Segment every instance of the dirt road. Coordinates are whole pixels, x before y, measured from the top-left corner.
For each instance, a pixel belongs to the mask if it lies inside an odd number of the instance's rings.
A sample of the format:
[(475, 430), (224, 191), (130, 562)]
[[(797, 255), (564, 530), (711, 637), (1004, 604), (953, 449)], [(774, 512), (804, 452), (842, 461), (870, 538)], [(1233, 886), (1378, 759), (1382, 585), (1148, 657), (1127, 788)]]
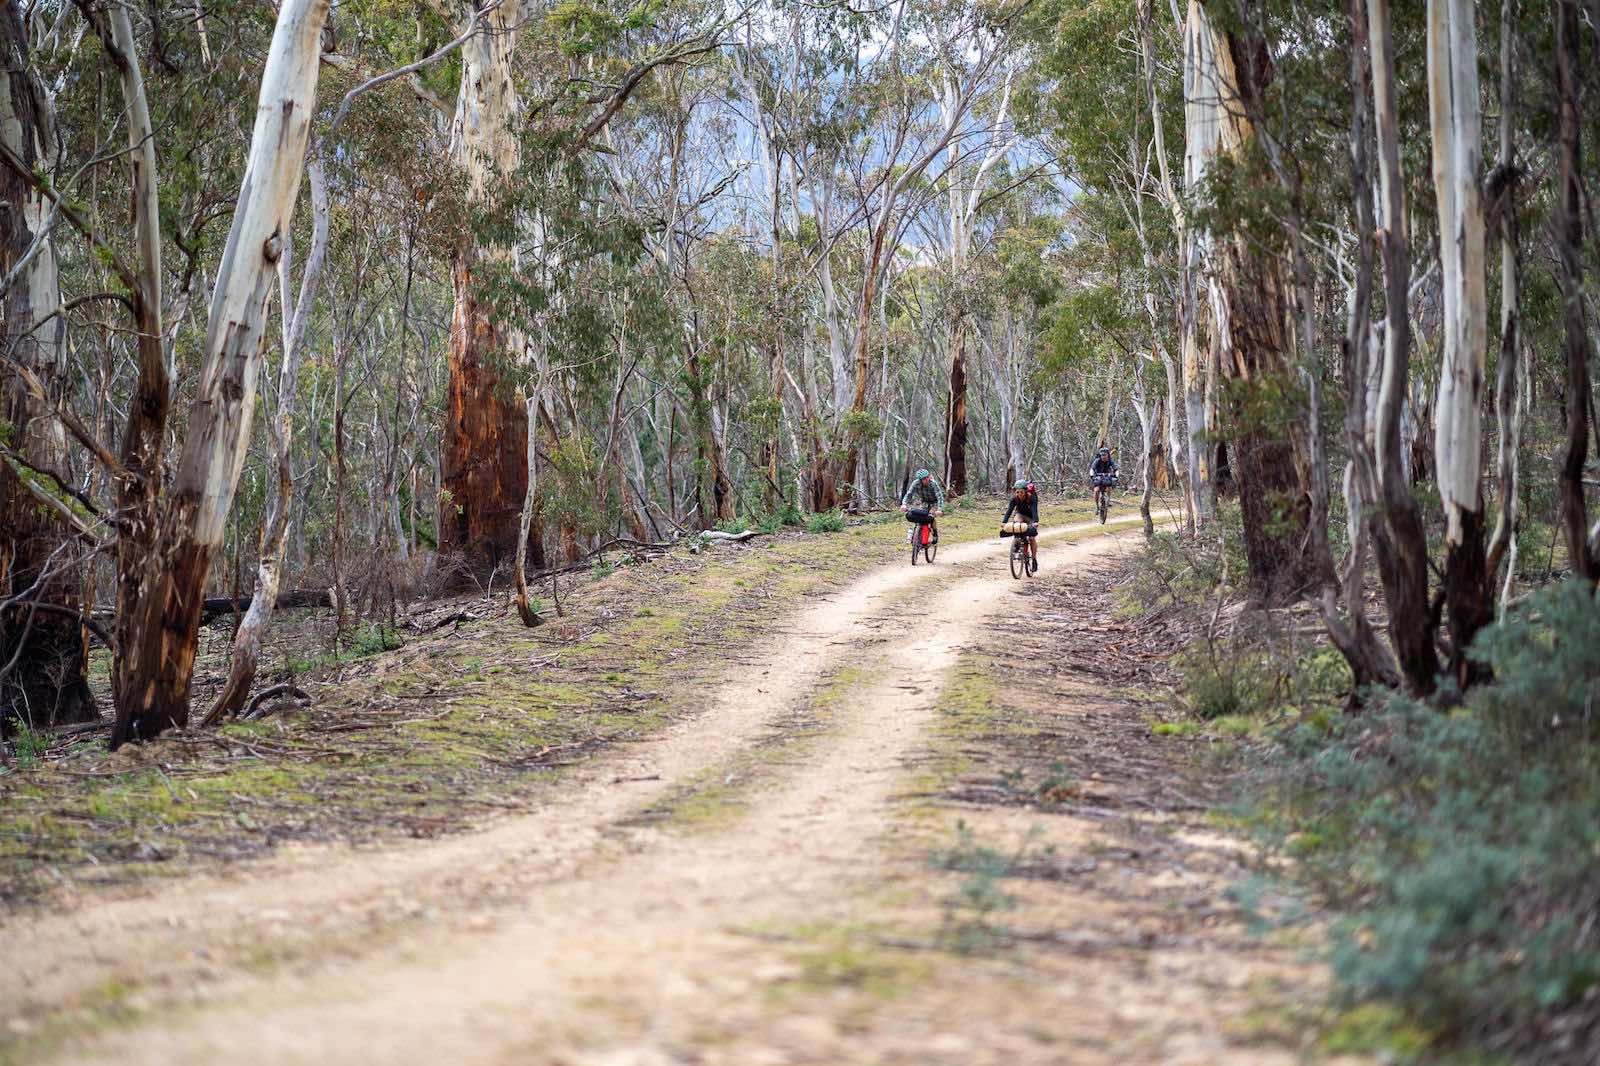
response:
[[(620, 748), (565, 775), (535, 811), (459, 837), (370, 850), (300, 848), (231, 872), (151, 888), (88, 910), (7, 923), (0, 1003), (50, 1003), (110, 989), (123, 1009), (116, 1024), (40, 1038), (29, 1054), (62, 1063), (679, 1063), (1294, 1062), (1295, 1054), (1257, 1041), (1237, 1025), (1259, 982), (1309, 979), (1289, 961), (1209, 942), (1115, 966), (1094, 953), (1037, 966), (1013, 952), (966, 954), (941, 949), (934, 933), (949, 928), (948, 883), (927, 870), (928, 845), (952, 832), (953, 814), (925, 800), (932, 756), (952, 743), (940, 726), (962, 651), (995, 619), (1022, 612), (1031, 584), (1009, 578), (1002, 547), (989, 543), (945, 547), (935, 567), (891, 567), (804, 609), (756, 646), (729, 650), (727, 673), (699, 714), (646, 743)], [(1051, 545), (1090, 528), (1047, 530), (1040, 583), (1072, 581), (1074, 557), (1112, 549), (1103, 538)], [(1058, 823), (1052, 846), (1093, 850), (1096, 825)], [(1107, 908), (1057, 891), (1048, 907)], [(1026, 830), (1012, 811), (990, 824), (1000, 834)], [(1225, 978), (1200, 987), (1196, 972)]]

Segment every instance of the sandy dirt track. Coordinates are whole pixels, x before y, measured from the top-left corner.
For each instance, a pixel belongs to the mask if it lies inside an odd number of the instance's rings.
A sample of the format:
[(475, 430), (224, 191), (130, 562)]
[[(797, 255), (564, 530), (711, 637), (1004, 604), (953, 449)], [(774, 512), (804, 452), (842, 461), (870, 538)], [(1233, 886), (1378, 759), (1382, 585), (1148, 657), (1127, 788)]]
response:
[[(1186, 977), (1195, 965), (1237, 970), (1236, 989), (1281, 966), (1248, 956), (1185, 962), (1097, 974), (1093, 955), (1031, 974), (1025, 962), (879, 947), (846, 959), (837, 988), (816, 974), (815, 930), (859, 930), (892, 911), (937, 922), (921, 886), (929, 813), (908, 799), (921, 761), (936, 743), (941, 694), (977, 628), (1020, 606), (1000, 545), (947, 545), (934, 567), (890, 567), (797, 612), (776, 632), (741, 650), (699, 713), (648, 742), (621, 747), (563, 776), (532, 811), (453, 838), (372, 849), (296, 848), (250, 866), (145, 889), (95, 906), (0, 926), (14, 964), (0, 971), (0, 1002), (60, 1002), (115, 981), (133, 989), (134, 1020), (53, 1044), (49, 1061), (81, 1063), (599, 1063), (1294, 1062), (1296, 1055), (1230, 1038), (1228, 1025), (1247, 998), (1207, 994)], [(1106, 537), (1049, 545), (1078, 526), (1046, 530), (1040, 582), (1071, 581), (1074, 559), (1114, 549)], [(1069, 828), (1087, 847), (1093, 826)]]

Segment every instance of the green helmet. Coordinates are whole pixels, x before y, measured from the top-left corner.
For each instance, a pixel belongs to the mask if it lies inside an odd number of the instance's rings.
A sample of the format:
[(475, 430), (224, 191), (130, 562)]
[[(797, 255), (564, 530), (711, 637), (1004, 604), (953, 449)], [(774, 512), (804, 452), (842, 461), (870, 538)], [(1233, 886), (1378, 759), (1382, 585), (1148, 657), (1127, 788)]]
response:
[(1014, 490), (1024, 490), (1029, 487), (1029, 483), (1026, 479), (1016, 481), (1013, 487)]
[(913, 479), (915, 481), (920, 481), (931, 476), (931, 472), (926, 469), (920, 469), (915, 472)]

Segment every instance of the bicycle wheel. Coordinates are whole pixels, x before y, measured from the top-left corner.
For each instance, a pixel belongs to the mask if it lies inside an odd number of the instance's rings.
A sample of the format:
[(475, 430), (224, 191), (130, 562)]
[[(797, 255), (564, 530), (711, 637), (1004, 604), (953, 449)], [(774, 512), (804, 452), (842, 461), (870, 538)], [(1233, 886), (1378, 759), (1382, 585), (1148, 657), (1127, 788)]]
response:
[(1097, 507), (1099, 520), (1101, 524), (1106, 523), (1109, 505), (1108, 496), (1103, 490), (1099, 495)]
[(918, 558), (923, 546), (919, 542), (918, 540), (914, 539), (911, 546), (911, 565), (915, 567), (918, 563)]
[(937, 542), (931, 542), (924, 548), (924, 560), (931, 565), (934, 563), (937, 550)]
[(1014, 579), (1019, 580), (1027, 570), (1026, 559), (1014, 544), (1010, 553), (1010, 563), (1011, 573)]

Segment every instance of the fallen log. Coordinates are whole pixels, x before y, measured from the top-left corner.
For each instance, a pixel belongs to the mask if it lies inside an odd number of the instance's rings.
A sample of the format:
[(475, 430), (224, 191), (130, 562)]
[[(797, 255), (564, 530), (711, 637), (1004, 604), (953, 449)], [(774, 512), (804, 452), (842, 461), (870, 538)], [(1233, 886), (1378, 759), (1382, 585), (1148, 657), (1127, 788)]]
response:
[[(287, 591), (279, 594), (275, 602), (276, 610), (299, 608), (334, 608), (338, 602), (333, 589), (308, 589)], [(248, 610), (254, 598), (250, 594), (237, 597), (211, 597), (204, 599), (202, 609), (202, 624), (208, 624), (221, 616)]]

